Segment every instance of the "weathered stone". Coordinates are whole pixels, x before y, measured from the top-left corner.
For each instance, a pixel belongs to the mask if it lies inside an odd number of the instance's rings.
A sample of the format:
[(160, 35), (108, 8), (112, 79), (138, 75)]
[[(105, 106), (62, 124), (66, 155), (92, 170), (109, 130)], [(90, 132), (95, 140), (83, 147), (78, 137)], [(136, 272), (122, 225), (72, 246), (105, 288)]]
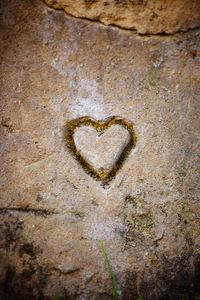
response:
[(110, 171), (112, 168), (116, 160), (123, 150), (128, 141), (128, 133), (122, 128), (118, 125), (114, 125), (113, 128), (108, 129), (106, 132), (98, 134), (95, 129), (91, 128), (83, 127), (78, 130), (76, 130), (75, 135), (75, 140), (77, 147), (92, 165), (98, 171), (102, 169)]
[(200, 26), (200, 1), (198, 0), (190, 1), (192, 0), (159, 0), (155, 1), (149, 0), (107, 0), (109, 1), (101, 0), (43, 0), (51, 7), (58, 9), (64, 9), (65, 12), (75, 17), (91, 19), (95, 21), (99, 21), (106, 25), (115, 25), (127, 29), (135, 30), (141, 34), (152, 34), (163, 33), (172, 34), (178, 31), (183, 31)]
[[(59, 294), (64, 299), (113, 299), (109, 274), (99, 240), (103, 239), (114, 274), (120, 299), (137, 299), (140, 293), (144, 299), (198, 299), (200, 294), (199, 279), (200, 270), (199, 203), (199, 171), (198, 167), (199, 157), (199, 92), (200, 30), (198, 29), (168, 37), (164, 36), (142, 37), (132, 32), (108, 27), (67, 16), (64, 12), (53, 10), (40, 1), (10, 0), (1, 2), (1, 100), (0, 135), (1, 139), (0, 234), (0, 299), (57, 299)], [(72, 123), (78, 120), (96, 120), (99, 125), (76, 127), (74, 139), (76, 147), (98, 172), (103, 168), (111, 170), (116, 163), (115, 154), (124, 150), (129, 140), (125, 125), (115, 124), (104, 130), (98, 126), (106, 123), (112, 116), (124, 121), (128, 128), (134, 131), (132, 145), (121, 166), (105, 185), (87, 172), (73, 156), (66, 133)]]

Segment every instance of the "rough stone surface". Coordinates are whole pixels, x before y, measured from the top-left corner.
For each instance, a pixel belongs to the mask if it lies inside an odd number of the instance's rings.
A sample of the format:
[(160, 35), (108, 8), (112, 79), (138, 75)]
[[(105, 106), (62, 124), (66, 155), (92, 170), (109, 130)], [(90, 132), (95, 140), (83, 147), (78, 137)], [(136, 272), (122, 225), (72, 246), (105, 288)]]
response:
[(115, 25), (127, 29), (135, 30), (141, 34), (152, 34), (163, 33), (172, 34), (178, 31), (183, 31), (200, 26), (200, 0), (158, 0), (154, 1), (150, 0), (107, 0), (109, 1), (101, 0), (43, 0), (51, 7), (58, 9), (64, 9), (66, 13), (76, 17), (85, 18), (101, 22), (106, 25)]
[[(110, 278), (99, 241), (99, 236), (103, 239), (113, 270), (120, 299), (138, 299), (140, 294), (145, 299), (200, 299), (200, 247), (199, 222), (200, 218), (198, 186), (199, 182), (199, 121), (200, 59), (200, 30), (194, 30), (169, 37), (142, 37), (130, 32), (93, 23), (67, 16), (64, 12), (50, 9), (43, 2), (23, 0), (1, 1), (1, 106), (0, 132), (1, 138), (0, 245), (0, 300), (37, 299), (113, 299)], [(136, 146), (132, 149), (118, 173), (106, 187), (89, 175), (72, 156), (67, 147), (65, 137), (66, 125), (73, 120), (84, 116), (103, 121), (112, 116), (119, 116), (133, 125), (137, 138)], [(114, 155), (123, 144), (126, 137), (122, 127), (117, 134), (112, 126), (100, 136), (93, 126), (85, 126), (76, 137), (76, 146), (84, 150), (85, 156), (96, 152), (104, 168), (108, 164), (102, 159), (101, 144), (104, 150), (107, 161), (114, 162)], [(97, 135), (97, 139), (103, 139), (100, 144), (96, 143), (90, 134)], [(94, 155), (94, 165), (99, 161)]]
[(85, 126), (80, 128), (76, 130), (74, 138), (78, 150), (80, 150), (84, 156), (98, 172), (102, 167), (106, 170), (110, 170), (113, 166), (116, 160), (124, 148), (127, 143), (129, 136), (127, 131), (118, 125), (114, 125), (102, 134), (98, 134), (94, 128)]

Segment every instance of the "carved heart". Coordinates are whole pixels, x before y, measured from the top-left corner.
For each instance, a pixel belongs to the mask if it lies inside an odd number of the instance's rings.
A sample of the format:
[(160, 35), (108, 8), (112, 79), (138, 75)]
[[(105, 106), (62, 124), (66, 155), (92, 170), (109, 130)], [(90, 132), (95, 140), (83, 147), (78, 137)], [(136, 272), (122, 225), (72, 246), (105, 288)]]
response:
[[(104, 121), (97, 121), (92, 119), (88, 117), (82, 117), (71, 121), (67, 123), (65, 137), (67, 146), (69, 150), (72, 155), (80, 164), (85, 171), (91, 176), (97, 180), (101, 181), (103, 185), (105, 185), (114, 178), (117, 173), (122, 166), (131, 150), (131, 149), (135, 147), (136, 143), (136, 136), (131, 123), (121, 118), (114, 116)], [(113, 125), (119, 125), (128, 132), (128, 139), (121, 147), (118, 154), (114, 156), (116, 156), (114, 162), (110, 168), (102, 168), (96, 169), (89, 161), (86, 157), (88, 155), (83, 155), (82, 151), (76, 146), (74, 135), (76, 130), (81, 127), (89, 127), (95, 129), (99, 135), (104, 134), (105, 131)]]
[(112, 168), (122, 151), (127, 144), (129, 140), (129, 134), (127, 130), (120, 125), (115, 125), (110, 127), (102, 132), (97, 132), (94, 128), (90, 126), (84, 126), (77, 128), (74, 133), (74, 141), (77, 149), (81, 154), (94, 169), (99, 173), (103, 171), (108, 173)]

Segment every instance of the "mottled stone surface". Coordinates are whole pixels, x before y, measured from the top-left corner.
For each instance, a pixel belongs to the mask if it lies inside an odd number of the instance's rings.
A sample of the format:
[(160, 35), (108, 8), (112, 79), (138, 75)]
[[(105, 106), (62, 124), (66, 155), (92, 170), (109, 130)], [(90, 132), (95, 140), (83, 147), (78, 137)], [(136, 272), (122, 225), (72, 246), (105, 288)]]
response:
[(106, 25), (115, 25), (127, 29), (135, 30), (141, 34), (152, 34), (163, 33), (172, 34), (178, 31), (186, 31), (192, 28), (199, 27), (200, 25), (200, 0), (158, 0), (154, 1), (150, 0), (107, 0), (109, 1), (101, 0), (43, 0), (51, 7), (58, 9), (62, 9), (67, 13), (73, 16), (83, 18), (99, 21)]
[[(63, 299), (113, 299), (110, 278), (99, 241), (99, 236), (103, 239), (113, 270), (120, 299), (137, 299), (140, 293), (144, 299), (199, 299), (200, 261), (200, 247), (199, 224), (200, 216), (198, 192), (199, 171), (199, 92), (200, 30), (194, 30), (169, 37), (142, 37), (130, 32), (93, 23), (67, 16), (64, 12), (50, 9), (43, 2), (23, 0), (3, 0), (1, 4), (1, 108), (0, 127), (1, 145), (0, 228), (0, 299), (55, 299), (59, 296)], [(72, 156), (66, 144), (65, 132), (68, 122), (85, 116), (98, 120), (119, 116), (133, 125), (137, 138), (136, 146), (132, 149), (118, 173), (106, 187), (89, 175)], [(76, 146), (81, 148), (96, 167), (105, 167), (113, 163), (114, 155), (127, 138), (123, 128), (116, 132), (116, 128), (110, 127), (100, 137), (95, 129), (85, 126), (76, 137)], [(95, 138), (104, 140), (96, 144)], [(102, 149), (106, 152), (104, 161)], [(109, 139), (110, 147), (106, 147)]]
[(74, 138), (77, 148), (97, 171), (102, 168), (106, 170), (110, 170), (113, 166), (120, 153), (122, 152), (124, 148), (127, 143), (129, 136), (127, 131), (118, 125), (114, 125), (103, 133), (98, 134), (94, 128), (84, 126), (76, 130)]

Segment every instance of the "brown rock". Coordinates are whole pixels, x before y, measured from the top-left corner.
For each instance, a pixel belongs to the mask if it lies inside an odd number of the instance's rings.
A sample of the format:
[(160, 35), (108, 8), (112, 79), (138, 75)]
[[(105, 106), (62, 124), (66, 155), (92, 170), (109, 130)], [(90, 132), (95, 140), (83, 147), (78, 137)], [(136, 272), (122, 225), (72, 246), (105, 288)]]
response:
[(82, 127), (75, 132), (75, 142), (77, 146), (77, 149), (80, 149), (80, 151), (86, 158), (91, 164), (94, 168), (98, 170), (102, 169), (110, 171), (115, 163), (118, 157), (121, 153), (127, 144), (129, 136), (125, 129), (118, 125), (114, 125), (104, 132), (98, 134), (94, 128), (90, 127)]
[(107, 0), (109, 1), (101, 0), (43, 0), (51, 7), (58, 9), (64, 9), (65, 12), (75, 17), (84, 18), (96, 21), (99, 21), (106, 25), (115, 25), (125, 29), (135, 30), (141, 34), (152, 34), (163, 33), (172, 34), (178, 31), (183, 31), (200, 26), (200, 1), (198, 0), (190, 1), (192, 0), (159, 0), (155, 1), (147, 0)]
[[(99, 300), (113, 299), (110, 277), (98, 237), (103, 239), (115, 277), (120, 300), (137, 299), (140, 293), (144, 299), (198, 299), (200, 295), (199, 280), (200, 269), (199, 206), (199, 142), (199, 116), (200, 30), (198, 29), (168, 37), (157, 36), (145, 37), (117, 28), (110, 28), (68, 16), (63, 12), (50, 9), (42, 1), (10, 0), (1, 2), (1, 95), (0, 138), (1, 142), (0, 195), (0, 299), (6, 300), (39, 299), (52, 300), (57, 298)], [(66, 135), (67, 126), (83, 117), (105, 124), (113, 115), (131, 125), (136, 136), (129, 152), (120, 168), (105, 186), (80, 165), (80, 159), (72, 155)], [(127, 130), (120, 123), (103, 130), (93, 122), (75, 130), (75, 146), (99, 173), (101, 168), (112, 170), (118, 156), (127, 144)]]

